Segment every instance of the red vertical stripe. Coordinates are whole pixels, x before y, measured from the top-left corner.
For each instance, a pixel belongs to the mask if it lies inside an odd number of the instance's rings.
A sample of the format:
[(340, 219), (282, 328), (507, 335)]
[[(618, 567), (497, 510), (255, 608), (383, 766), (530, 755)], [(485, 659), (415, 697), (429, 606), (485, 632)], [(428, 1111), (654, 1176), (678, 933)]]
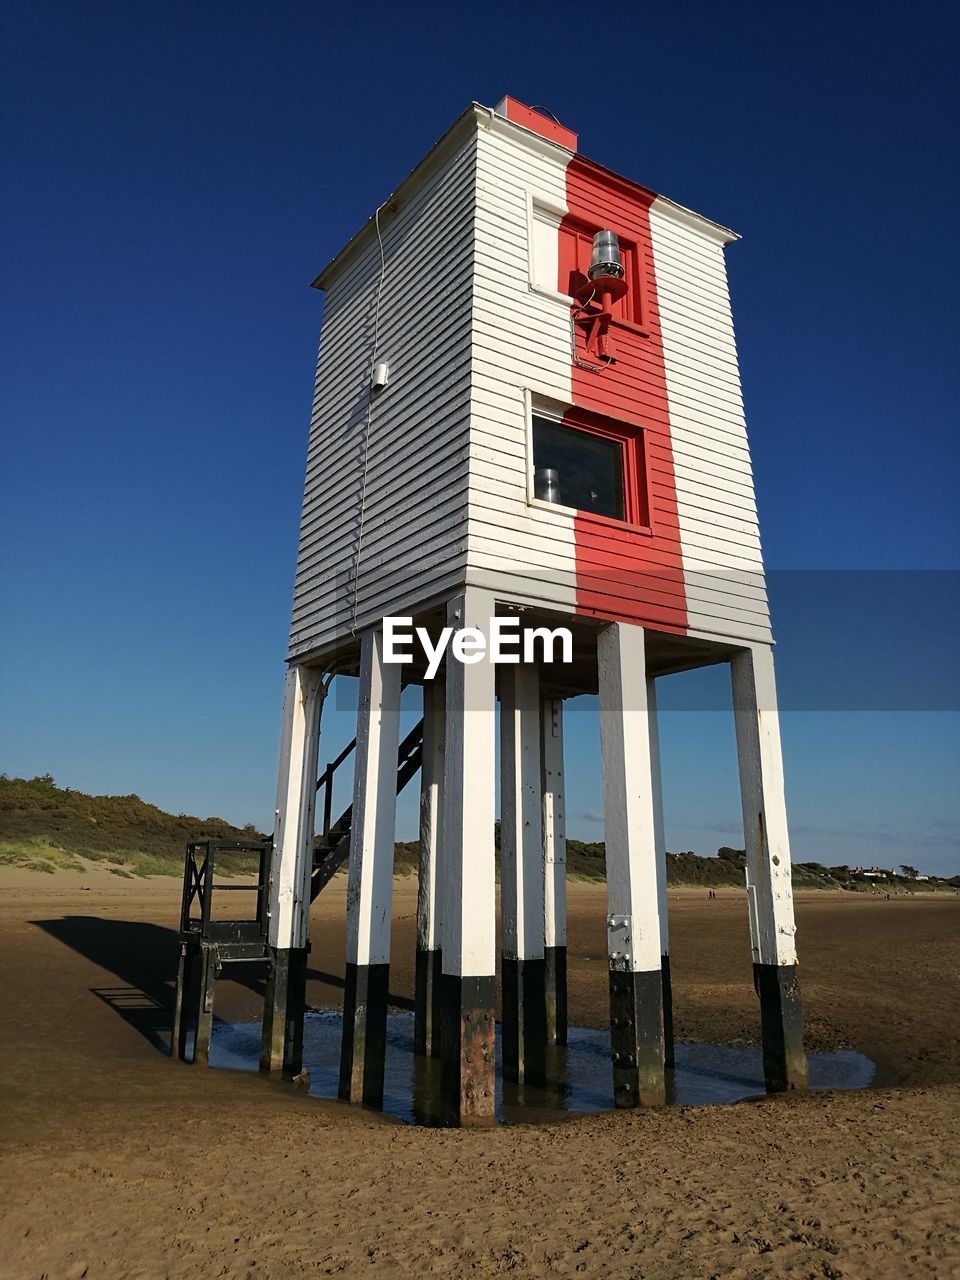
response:
[[(579, 513), (574, 520), (578, 613), (647, 625), (676, 632), (686, 632), (687, 618), (665, 372), (649, 214), (654, 195), (624, 182), (577, 156), (567, 167), (566, 192), (569, 214), (560, 228), (560, 290), (570, 291), (570, 261), (578, 230), (612, 228), (629, 248), (626, 257), (631, 295), (624, 319), (611, 325), (616, 360), (598, 372), (572, 364), (572, 398), (574, 407), (643, 429), (647, 494), (649, 499), (649, 532)], [(577, 355), (589, 365), (604, 364), (595, 353), (586, 351), (583, 331), (577, 326)]]

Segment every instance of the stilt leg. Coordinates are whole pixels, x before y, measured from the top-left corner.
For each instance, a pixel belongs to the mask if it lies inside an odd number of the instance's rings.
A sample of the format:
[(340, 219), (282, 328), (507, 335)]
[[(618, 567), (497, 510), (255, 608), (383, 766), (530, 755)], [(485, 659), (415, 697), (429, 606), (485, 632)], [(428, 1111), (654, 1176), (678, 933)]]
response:
[(442, 878), (441, 859), (442, 784), (443, 780), (445, 721), (445, 678), (440, 675), (424, 684), (424, 734), (421, 771), (420, 843), (417, 913), (417, 936), (414, 1045), (416, 1054), (440, 1057), (440, 1023), (441, 923), (439, 905), (439, 886)]
[(293, 1078), (302, 1070), (303, 1028), (307, 959), (307, 947), (279, 949), (272, 952), (265, 993), (264, 1020), (261, 1042), (260, 1069), (265, 1072), (281, 1072), (287, 1078)]
[(289, 949), (271, 951), (265, 987), (264, 1008), (260, 1050), (259, 1067), (262, 1072), (280, 1072), (283, 1063), (287, 998), (287, 986)]
[(657, 878), (643, 630), (633, 625), (611, 624), (598, 637), (598, 657), (608, 905), (608, 948), (615, 1106), (663, 1104), (665, 1097), (661, 956), (657, 902)]
[(273, 853), (271, 861), (269, 935), (271, 966), (267, 981), (260, 1058), (260, 1071), (295, 1075), (301, 1070), (311, 877), (313, 858), (319, 719), (325, 691), (320, 669), (292, 666), (286, 673)]
[(195, 977), (195, 950), (186, 944), (181, 943), (173, 1025), (171, 1037), (171, 1055), (185, 1061), (191, 1020), (190, 1013)]
[(537, 1085), (545, 1084), (545, 1050), (547, 1034), (544, 950), (544, 874), (542, 828), (539, 679), (535, 666), (504, 666), (501, 676), (501, 858), (503, 1074), (506, 1080)]
[[(447, 672), (446, 747), (443, 799), (443, 834), (444, 866), (441, 1013), (441, 1111), (446, 1124), (469, 1125), (493, 1123), (495, 1100), (495, 869), (494, 846), (495, 792), (494, 770), (495, 746), (494, 668), (486, 658), (472, 665), (449, 659)], [(470, 589), (449, 604), (448, 623), (455, 627), (476, 627), (487, 636), (495, 600), (485, 592)]]
[(561, 699), (547, 699), (542, 702), (542, 776), (543, 820), (545, 987), (547, 1044), (564, 1046), (567, 1042), (567, 949), (566, 856), (563, 744), (563, 703)]
[(383, 632), (369, 631), (362, 637), (356, 764), (347, 903), (347, 959), (339, 1090), (341, 1099), (381, 1108), (383, 1097), (396, 806), (396, 775), (399, 734), (401, 666), (383, 661)]
[(209, 1061), (209, 1053), (212, 1034), (216, 979), (219, 965), (216, 948), (204, 945), (201, 949), (200, 987), (194, 1057), (196, 1063), (207, 1065)]
[(746, 856), (749, 906), (755, 986), (760, 1001), (764, 1071), (768, 1092), (806, 1087), (808, 1081), (806, 1057), (803, 1046), (803, 1014), (797, 970), (790, 850), (785, 807), (783, 772), (773, 659), (770, 647), (758, 645), (736, 654), (731, 664)]
[(654, 809), (654, 833), (656, 858), (658, 915), (660, 932), (663, 1018), (664, 1030), (664, 1064), (670, 1068), (675, 1066), (672, 993), (670, 970), (666, 848), (663, 803), (657, 701), (655, 678), (647, 677), (647, 692), (652, 792)]
[(418, 948), (416, 954), (415, 987), (415, 1013), (414, 1052), (420, 1055), (439, 1057), (441, 1052), (440, 1041), (441, 976), (442, 970), (442, 953), (439, 948), (433, 949)]
[(344, 1100), (381, 1109), (383, 1104), (389, 963), (361, 964), (347, 962), (345, 977), (343, 1035), (340, 1067), (339, 1096)]
[(494, 1120), (495, 1096), (495, 976), (468, 976), (443, 973), (441, 979), (441, 1117), (444, 1124), (456, 1126), (490, 1126)]

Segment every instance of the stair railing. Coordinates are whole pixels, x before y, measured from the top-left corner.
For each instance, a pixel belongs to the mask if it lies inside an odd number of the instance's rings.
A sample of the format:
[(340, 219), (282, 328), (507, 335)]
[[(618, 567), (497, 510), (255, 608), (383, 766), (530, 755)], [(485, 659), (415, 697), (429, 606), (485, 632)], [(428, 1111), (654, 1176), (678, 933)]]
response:
[(317, 790), (324, 788), (321, 835), (325, 841), (330, 833), (331, 822), (334, 774), (355, 749), (357, 741), (355, 737), (340, 753), (333, 762), (328, 762), (324, 771), (317, 782)]

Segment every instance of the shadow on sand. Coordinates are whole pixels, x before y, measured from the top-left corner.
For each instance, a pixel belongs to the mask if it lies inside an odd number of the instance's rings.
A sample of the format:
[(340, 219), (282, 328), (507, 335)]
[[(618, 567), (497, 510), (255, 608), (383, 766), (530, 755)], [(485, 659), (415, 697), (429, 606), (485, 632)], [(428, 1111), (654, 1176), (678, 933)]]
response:
[[(30, 922), (113, 976), (118, 981), (90, 988), (91, 992), (110, 1007), (131, 1027), (145, 1037), (152, 1046), (164, 1054), (169, 1053), (179, 947), (179, 933), (175, 930), (148, 922), (115, 920), (79, 915)], [(227, 967), (224, 979), (237, 983), (262, 1001), (265, 990), (265, 973), (263, 964), (232, 964)], [(308, 968), (307, 979), (342, 992), (345, 984), (344, 976)], [(407, 997), (391, 995), (387, 998), (395, 1009), (412, 1010), (415, 1004)]]

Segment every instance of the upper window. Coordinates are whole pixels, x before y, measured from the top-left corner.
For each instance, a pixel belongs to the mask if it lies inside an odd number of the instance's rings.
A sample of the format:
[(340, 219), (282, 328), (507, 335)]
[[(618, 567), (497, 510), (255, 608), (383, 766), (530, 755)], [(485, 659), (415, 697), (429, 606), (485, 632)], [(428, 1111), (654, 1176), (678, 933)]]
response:
[(605, 420), (584, 419), (573, 424), (535, 416), (533, 425), (534, 496), (591, 514), (643, 526), (649, 524), (642, 431)]
[(535, 200), (532, 202), (531, 219), (531, 282), (535, 288), (553, 293), (557, 291), (559, 233), (562, 214), (547, 208)]
[[(565, 219), (559, 229), (559, 292), (573, 296), (589, 280), (588, 271), (590, 265), (594, 232), (599, 229)], [(612, 304), (611, 313), (614, 318), (638, 325), (643, 323), (637, 246), (617, 233), (624, 270), (624, 277), (629, 287), (626, 295)]]

